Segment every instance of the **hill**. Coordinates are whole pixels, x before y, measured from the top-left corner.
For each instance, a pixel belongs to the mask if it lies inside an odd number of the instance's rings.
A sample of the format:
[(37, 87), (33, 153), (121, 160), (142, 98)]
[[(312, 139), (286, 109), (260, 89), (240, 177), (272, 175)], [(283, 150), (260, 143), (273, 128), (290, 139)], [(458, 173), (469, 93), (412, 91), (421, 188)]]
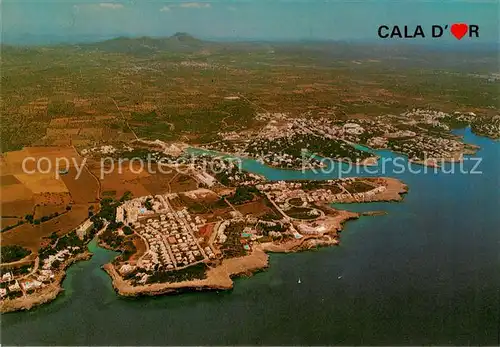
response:
[(184, 53), (195, 52), (205, 47), (213, 45), (212, 43), (202, 41), (186, 33), (181, 33), (179, 32), (169, 37), (159, 38), (154, 38), (145, 36), (137, 38), (124, 37), (120, 37), (95, 43), (78, 45), (84, 49), (94, 49), (105, 52), (123, 53), (134, 54), (151, 53), (161, 51), (184, 52)]

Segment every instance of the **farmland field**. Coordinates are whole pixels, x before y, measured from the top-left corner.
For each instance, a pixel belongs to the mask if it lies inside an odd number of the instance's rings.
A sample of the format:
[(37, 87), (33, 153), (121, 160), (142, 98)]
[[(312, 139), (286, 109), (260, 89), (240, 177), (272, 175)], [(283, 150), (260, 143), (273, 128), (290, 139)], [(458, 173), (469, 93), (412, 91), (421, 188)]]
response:
[(191, 177), (187, 175), (181, 174), (177, 175), (176, 175), (170, 183), (171, 191), (172, 193), (176, 193), (189, 191), (194, 190), (198, 188), (198, 183)]
[(2, 245), (20, 245), (29, 249), (33, 252), (32, 255), (36, 255), (42, 243), (42, 239), (49, 236), (55, 231), (59, 236), (67, 234), (88, 218), (88, 209), (90, 205), (86, 204), (80, 204), (78, 205), (73, 205), (71, 211), (58, 216), (46, 222), (36, 225), (26, 223), (18, 227), (2, 233), (1, 237)]
[(452, 51), (422, 50), (409, 45), (379, 47), (372, 45), (329, 42), (279, 43), (226, 43), (201, 41), (184, 33), (165, 38), (120, 38), (98, 43), (44, 47), (3, 47), (2, 109), (3, 119), (1, 133), (2, 151), (7, 152), (38, 144), (49, 146), (53, 144), (84, 147), (106, 143), (128, 142), (136, 138), (185, 141), (191, 143), (205, 143), (220, 139), (219, 132), (240, 132), (263, 125), (254, 116), (259, 112), (283, 112), (295, 116), (303, 115), (343, 118), (364, 117), (370, 118), (389, 113), (397, 113), (413, 108), (437, 108), (443, 111), (473, 111), (488, 119), (496, 114), (493, 108), (498, 104), (498, 88), (481, 76), (497, 69), (497, 58), (494, 52), (484, 50), (479, 54), (473, 50), (458, 54)]
[(78, 204), (93, 202), (95, 202), (99, 194), (99, 185), (96, 179), (86, 168), (82, 170), (80, 175), (77, 180), (77, 169), (73, 167), (69, 169), (68, 173), (61, 176), (61, 178), (71, 195), (73, 201)]

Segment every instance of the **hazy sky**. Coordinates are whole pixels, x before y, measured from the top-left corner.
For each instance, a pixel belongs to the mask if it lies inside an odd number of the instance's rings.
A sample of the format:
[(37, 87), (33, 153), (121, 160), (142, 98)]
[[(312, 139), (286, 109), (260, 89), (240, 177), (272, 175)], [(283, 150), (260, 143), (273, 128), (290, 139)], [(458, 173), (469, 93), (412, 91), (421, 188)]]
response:
[(76, 0), (2, 0), (2, 31), (5, 37), (18, 36), (23, 34), (64, 36), (68, 39), (77, 39), (82, 36), (105, 36), (132, 35), (167, 36), (179, 31), (186, 32), (201, 38), (278, 39), (377, 39), (377, 28), (381, 25), (409, 25), (413, 29), (415, 25), (423, 25), (426, 34), (432, 24), (451, 24), (455, 22), (462, 22), (480, 25), (480, 41), (499, 41), (499, 0), (475, 0), (463, 1), (441, 0), (424, 1), (406, 0), (377, 0), (353, 1), (289, 0), (207, 1), (203, 2), (140, 0), (95, 1)]

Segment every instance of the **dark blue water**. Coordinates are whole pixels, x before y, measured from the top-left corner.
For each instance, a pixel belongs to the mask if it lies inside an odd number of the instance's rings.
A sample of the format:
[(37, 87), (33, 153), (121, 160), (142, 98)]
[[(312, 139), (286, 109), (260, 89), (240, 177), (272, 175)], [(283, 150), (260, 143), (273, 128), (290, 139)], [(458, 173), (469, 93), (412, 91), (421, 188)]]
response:
[[(500, 143), (463, 131), (466, 141), (482, 146), (476, 157), (483, 158), (480, 168), (482, 175), (432, 173), (391, 175), (390, 169), (385, 175), (399, 177), (409, 185), (410, 191), (403, 202), (344, 206), (356, 210), (385, 210), (389, 215), (363, 218), (348, 223), (342, 234), (340, 246), (290, 255), (272, 255), (269, 270), (249, 278), (236, 280), (234, 291), (221, 293), (198, 293), (139, 299), (123, 299), (114, 294), (107, 276), (99, 267), (115, 255), (98, 248), (90, 261), (77, 264), (70, 269), (64, 284), (67, 292), (54, 302), (29, 312), (2, 315), (2, 344), (45, 344), (150, 345), (263, 344), (267, 345), (362, 344), (412, 344), (477, 344), (498, 345), (500, 316), (500, 199)], [(245, 167), (273, 179), (315, 178), (336, 177), (335, 173), (326, 176), (271, 169), (249, 160), (244, 162)], [(475, 163), (466, 160), (465, 168), (470, 170)]]

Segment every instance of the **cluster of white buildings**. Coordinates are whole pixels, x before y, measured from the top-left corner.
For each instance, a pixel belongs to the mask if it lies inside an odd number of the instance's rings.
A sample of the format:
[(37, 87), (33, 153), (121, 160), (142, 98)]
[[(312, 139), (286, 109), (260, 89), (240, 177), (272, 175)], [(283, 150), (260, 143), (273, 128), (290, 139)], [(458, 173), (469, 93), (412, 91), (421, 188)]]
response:
[(223, 221), (225, 222), (220, 223), (216, 231), (216, 242), (220, 243), (218, 244), (224, 244), (227, 239), (227, 235), (224, 233), (226, 229), (230, 224), (231, 222), (228, 220)]
[[(209, 247), (202, 248), (194, 235), (198, 228), (206, 223), (206, 220), (198, 216), (193, 217), (186, 208), (176, 211), (171, 206), (169, 201), (176, 199), (178, 194), (170, 194), (136, 198), (126, 202), (117, 209), (117, 220), (132, 226), (137, 234), (144, 240), (147, 246), (147, 251), (137, 262), (136, 267), (149, 271), (163, 270), (164, 271), (176, 270), (216, 257)], [(119, 270), (123, 275), (132, 271), (136, 268), (129, 264), (123, 264)], [(148, 279), (142, 273), (137, 275), (140, 283)], [(152, 209), (144, 211), (145, 203), (147, 199)]]
[(425, 136), (415, 136), (415, 137), (398, 144), (393, 145), (391, 149), (407, 154), (411, 160), (422, 160), (430, 158), (439, 159), (451, 159), (459, 153), (462, 153), (464, 146), (460, 141), (454, 139)]
[(19, 281), (16, 280), (14, 283), (8, 286), (10, 292), (15, 292), (20, 291), (22, 290), (20, 284), (19, 285)]
[[(292, 168), (301, 167), (304, 163), (304, 158), (295, 157), (286, 153), (277, 153), (271, 152), (263, 155), (258, 154), (255, 156), (257, 160), (268, 165), (278, 167), (287, 167)], [(320, 165), (315, 165), (318, 166)]]
[[(252, 156), (264, 163), (274, 166), (293, 168), (301, 164), (301, 158), (297, 158), (281, 153), (281, 147), (286, 146), (285, 142), (298, 134), (313, 134), (325, 137), (325, 140), (332, 139), (343, 140), (349, 143), (365, 143), (372, 148), (387, 148), (405, 153), (412, 159), (423, 159), (421, 153), (425, 152), (429, 158), (449, 158), (457, 152), (463, 150), (463, 144), (456, 140), (426, 135), (425, 130), (427, 125), (447, 131), (451, 130), (444, 119), (452, 118), (458, 121), (472, 123), (478, 117), (473, 112), (463, 113), (456, 112), (452, 115), (448, 113), (440, 111), (420, 109), (413, 109), (398, 116), (392, 115), (386, 115), (370, 119), (360, 119), (355, 122), (341, 122), (322, 117), (316, 118), (309, 117), (295, 118), (289, 117), (285, 114), (280, 114), (275, 118), (267, 114), (261, 114), (256, 118), (268, 121), (267, 125), (251, 140), (233, 144), (237, 152), (245, 155)], [(491, 122), (476, 123), (476, 128), (485, 133), (497, 136), (500, 132), (500, 122), (494, 118)], [(389, 146), (388, 142), (390, 138), (394, 139), (401, 138), (409, 142)], [(419, 131), (398, 127), (398, 124), (424, 129), (423, 135), (419, 135)], [(361, 138), (366, 132), (370, 132), (374, 128), (373, 136), (368, 138)], [(270, 141), (276, 142), (276, 148), (269, 144)], [(314, 166), (318, 165), (314, 160), (309, 165)]]
[[(35, 277), (37, 276), (32, 276), (32, 278), (19, 280), (13, 279), (4, 282), (13, 282), (9, 284), (4, 288), (0, 288), (0, 298), (6, 297), (9, 292), (11, 293), (22, 292), (24, 295), (24, 292), (33, 290), (41, 288), (47, 285), (40, 280)], [(3, 282), (5, 277), (2, 277)]]
[[(426, 133), (429, 127), (440, 129), (445, 132), (450, 131), (450, 126), (446, 123), (451, 120), (472, 124), (477, 131), (492, 137), (500, 137), (500, 116), (479, 122), (480, 118), (473, 112), (462, 113), (458, 112), (451, 114), (441, 111), (421, 109), (413, 109), (398, 115), (389, 114), (372, 118), (358, 119), (349, 122), (345, 122), (324, 117), (307, 117), (307, 112), (301, 118), (293, 118), (285, 114), (274, 114), (266, 113), (257, 115), (256, 119), (269, 122), (259, 132), (245, 137), (245, 141), (231, 143), (234, 152), (246, 156), (251, 156), (266, 164), (278, 167), (295, 168), (304, 164), (302, 159), (283, 153), (282, 148), (287, 147), (287, 142), (296, 135), (305, 134), (312, 134), (324, 137), (326, 142), (330, 139), (342, 140), (348, 143), (364, 143), (373, 148), (386, 148), (404, 153), (414, 160), (423, 160), (424, 155), (429, 158), (442, 159), (448, 159), (455, 155), (463, 150), (463, 144), (459, 141)], [(234, 138), (234, 134), (220, 134), (225, 140), (225, 146), (229, 147), (227, 142)], [(306, 163), (310, 167), (321, 166), (318, 160), (311, 159)], [(389, 139), (403, 139), (402, 143), (390, 144)], [(213, 149), (217, 149), (218, 143), (211, 145)]]
[(114, 147), (110, 145), (104, 145), (102, 146), (94, 147), (81, 150), (81, 154), (85, 156), (86, 155), (93, 153), (98, 154), (112, 154), (118, 151), (117, 150), (115, 147)]
[(43, 261), (41, 268), (44, 270), (50, 270), (53, 268), (53, 264), (55, 261), (62, 262), (70, 258), (73, 253), (78, 253), (78, 250), (80, 250), (80, 247), (76, 246), (71, 246), (69, 247), (59, 251), (54, 255), (50, 255), (46, 258)]
[(138, 261), (138, 266), (147, 270), (151, 270), (157, 265), (166, 270), (172, 270), (182, 268), (205, 259), (205, 254), (193, 234), (195, 230), (196, 226), (187, 210), (186, 210), (159, 215), (159, 219), (148, 218), (146, 222), (136, 229), (137, 233), (146, 240), (149, 249), (145, 255)]
[[(135, 223), (141, 218), (152, 216), (159, 213), (167, 213), (170, 209), (170, 208), (166, 199), (169, 199), (168, 195), (158, 195), (154, 197), (152, 196), (145, 196), (126, 201), (121, 205), (117, 207), (116, 212), (116, 217), (115, 221), (125, 223), (123, 224)], [(148, 200), (151, 205), (151, 209), (148, 209), (146, 206)]]
[(195, 177), (201, 182), (209, 187), (211, 187), (217, 182), (215, 178), (206, 172), (202, 171), (203, 172), (197, 172), (195, 173)]
[[(251, 156), (264, 163), (275, 167), (296, 168), (304, 165), (304, 158), (289, 154), (283, 153), (283, 149), (296, 141), (302, 141), (294, 139), (298, 135), (304, 135), (309, 134), (323, 138), (327, 141), (330, 139), (342, 140), (346, 140), (345, 145), (347, 149), (350, 145), (347, 141), (355, 142), (358, 140), (360, 135), (366, 132), (365, 127), (358, 123), (350, 122), (342, 124), (327, 118), (291, 118), (281, 113), (280, 117), (275, 119), (269, 119), (264, 116), (259, 116), (263, 120), (269, 120), (268, 124), (260, 130), (258, 134), (245, 141), (232, 143), (233, 151), (243, 156)], [(307, 165), (311, 167), (320, 167), (322, 163), (312, 158), (308, 158)], [(219, 146), (228, 147), (226, 142), (211, 144), (211, 149), (222, 150)], [(232, 136), (221, 134), (226, 141), (231, 140)]]
[(375, 186), (370, 190), (365, 192), (351, 193), (343, 187), (354, 180), (350, 178), (344, 178), (346, 179), (330, 180), (326, 181), (322, 188), (307, 190), (302, 190), (302, 183), (298, 182), (290, 182), (282, 181), (260, 184), (255, 187), (261, 191), (268, 192), (268, 196), (275, 202), (280, 205), (281, 208), (285, 210), (291, 207), (288, 201), (294, 198), (300, 198), (305, 205), (308, 203), (331, 202), (340, 202), (354, 199), (359, 201), (377, 194), (384, 191), (387, 187), (383, 186)]
[(147, 270), (151, 270), (155, 267), (167, 270), (172, 270), (175, 268), (175, 264), (169, 251), (168, 246), (168, 242), (165, 238), (165, 233), (159, 221), (155, 219), (148, 219), (146, 223), (142, 227), (136, 228), (137, 233), (147, 242), (148, 247), (148, 251), (143, 255), (138, 263), (139, 266)]
[(2, 275), (1, 280), (4, 283), (14, 282), (6, 286), (6, 288), (0, 288), (0, 297), (3, 298), (10, 292), (12, 293), (19, 292), (25, 293), (31, 291), (46, 287), (55, 277), (55, 276), (54, 261), (62, 262), (70, 258), (74, 253), (78, 253), (81, 247), (75, 246), (69, 246), (71, 247), (58, 251), (55, 255), (51, 255), (44, 259), (37, 270), (27, 276), (16, 279), (12, 272), (7, 272)]
[(360, 135), (364, 133), (365, 129), (358, 124), (356, 123), (346, 123), (345, 125), (344, 123), (343, 129), (345, 133), (356, 135)]

